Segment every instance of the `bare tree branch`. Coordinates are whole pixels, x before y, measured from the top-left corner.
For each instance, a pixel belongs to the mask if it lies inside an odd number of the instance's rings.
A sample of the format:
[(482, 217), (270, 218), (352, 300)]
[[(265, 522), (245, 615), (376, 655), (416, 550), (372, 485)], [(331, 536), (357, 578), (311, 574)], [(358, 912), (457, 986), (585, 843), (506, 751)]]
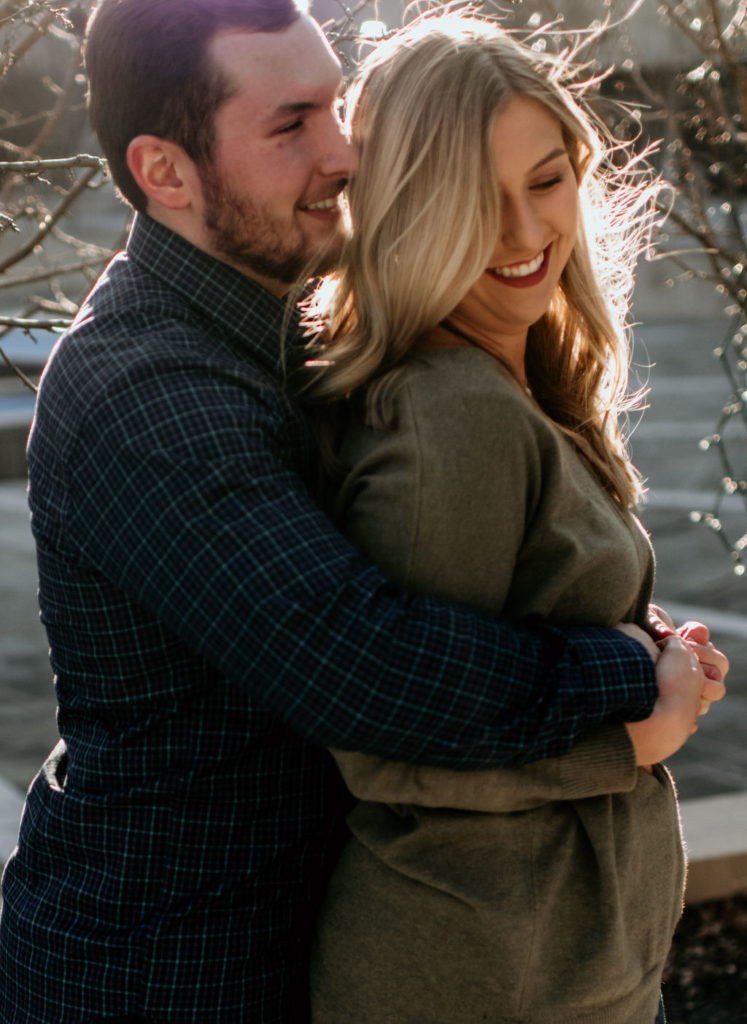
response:
[(55, 211), (47, 216), (45, 222), (36, 234), (22, 247), (8, 259), (0, 263), (0, 275), (33, 252), (36, 247), (40, 245), (50, 233), (55, 225), (73, 204), (78, 197), (85, 191), (91, 181), (99, 171), (101, 167), (97, 166), (87, 170), (63, 199)]
[(68, 64), (66, 81), (60, 91), (54, 107), (47, 116), (41, 129), (36, 138), (29, 143), (26, 149), (28, 155), (40, 152), (53, 134), (62, 117), (70, 106), (74, 90), (81, 57), (82, 43), (77, 47), (77, 56), (72, 58)]
[(23, 330), (32, 330), (32, 329), (49, 331), (65, 329), (71, 324), (73, 317), (69, 316), (64, 318), (60, 318), (43, 320), (0, 316), (0, 326), (5, 327), (10, 329), (15, 328)]
[(0, 358), (5, 365), (12, 371), (14, 375), (18, 377), (25, 386), (35, 394), (38, 388), (31, 380), (7, 355), (0, 344)]
[(44, 159), (40, 158), (16, 161), (0, 161), (0, 173), (26, 173), (35, 174), (57, 170), (80, 168), (93, 168), (97, 170), (104, 170), (107, 162), (101, 157), (85, 154), (79, 154), (73, 157), (65, 158)]
[(54, 277), (61, 277), (69, 274), (91, 270), (100, 267), (107, 262), (111, 254), (107, 251), (99, 256), (69, 264), (62, 264), (49, 268), (45, 268), (21, 275), (9, 275), (0, 280), (0, 290), (12, 289), (49, 280)]
[(10, 62), (15, 63), (19, 62), (38, 41), (44, 37), (47, 28), (50, 27), (56, 16), (54, 12), (47, 12), (40, 21), (28, 34), (22, 43), (19, 44), (9, 56)]

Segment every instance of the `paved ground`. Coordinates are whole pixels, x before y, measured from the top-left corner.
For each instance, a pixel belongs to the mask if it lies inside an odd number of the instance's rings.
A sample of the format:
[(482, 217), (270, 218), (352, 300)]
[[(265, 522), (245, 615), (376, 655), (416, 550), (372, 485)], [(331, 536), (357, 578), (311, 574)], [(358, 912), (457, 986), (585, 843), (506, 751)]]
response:
[[(683, 797), (700, 797), (725, 792), (747, 791), (747, 575), (735, 576), (723, 547), (711, 531), (690, 521), (691, 510), (709, 511), (722, 472), (716, 450), (700, 451), (697, 441), (714, 433), (719, 410), (730, 394), (725, 375), (710, 353), (723, 339), (722, 321), (689, 322), (652, 325), (637, 330), (636, 361), (654, 363), (649, 373), (650, 405), (633, 437), (634, 460), (650, 484), (650, 502), (642, 517), (652, 536), (658, 559), (656, 598), (679, 621), (697, 617), (711, 626), (714, 640), (731, 658), (728, 699), (716, 706), (703, 721), (698, 734), (670, 763)], [(742, 474), (747, 470), (747, 436), (742, 428), (729, 442)], [(747, 531), (747, 511), (732, 499), (730, 521)]]
[[(719, 474), (714, 452), (700, 453), (696, 441), (713, 430), (717, 411), (728, 390), (722, 374), (708, 353), (720, 339), (721, 326), (690, 322), (652, 326), (639, 331), (651, 363), (652, 404), (634, 438), (635, 458), (652, 485), (651, 502), (643, 517), (653, 536), (659, 559), (657, 598), (679, 618), (698, 617), (712, 625), (715, 640), (732, 658), (729, 700), (714, 708), (688, 746), (671, 760), (683, 799), (747, 791), (747, 576), (735, 577), (720, 545), (706, 529), (691, 524), (689, 510), (708, 506)], [(54, 701), (44, 635), (37, 618), (34, 557), (22, 480), (0, 482), (0, 777), (0, 858), (9, 851), (20, 805), (20, 796), (55, 741)], [(639, 363), (645, 357), (639, 344)]]

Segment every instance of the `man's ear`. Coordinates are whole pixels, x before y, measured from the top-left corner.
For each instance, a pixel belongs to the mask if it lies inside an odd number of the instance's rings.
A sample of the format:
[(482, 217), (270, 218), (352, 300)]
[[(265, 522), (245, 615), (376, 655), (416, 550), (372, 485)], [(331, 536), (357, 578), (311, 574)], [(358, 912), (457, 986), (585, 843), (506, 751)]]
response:
[(178, 144), (150, 135), (139, 135), (131, 140), (127, 149), (127, 164), (137, 183), (149, 199), (169, 209), (183, 209), (191, 205), (195, 198), (195, 186), (199, 187), (199, 178), (195, 165)]

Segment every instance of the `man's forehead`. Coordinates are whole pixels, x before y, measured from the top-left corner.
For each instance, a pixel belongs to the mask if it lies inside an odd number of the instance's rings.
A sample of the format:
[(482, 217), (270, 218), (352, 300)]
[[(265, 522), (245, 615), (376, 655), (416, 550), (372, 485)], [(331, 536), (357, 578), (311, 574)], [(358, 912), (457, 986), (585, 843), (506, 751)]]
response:
[(220, 68), (239, 91), (251, 91), (264, 107), (269, 102), (278, 107), (314, 100), (314, 94), (338, 89), (341, 81), (340, 65), (317, 24), (309, 16), (303, 15), (287, 28), (276, 32), (251, 32), (241, 29), (222, 31), (215, 36), (210, 45), (210, 53), (215, 66)]

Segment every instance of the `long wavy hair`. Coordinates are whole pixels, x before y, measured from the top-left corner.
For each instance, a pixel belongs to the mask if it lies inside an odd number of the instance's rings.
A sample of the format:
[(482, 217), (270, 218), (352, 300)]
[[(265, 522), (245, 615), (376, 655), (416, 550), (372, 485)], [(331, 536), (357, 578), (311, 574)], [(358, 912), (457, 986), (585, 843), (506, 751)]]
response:
[(489, 264), (500, 231), (501, 199), (491, 150), (493, 121), (513, 96), (525, 96), (540, 102), (558, 119), (579, 188), (579, 220), (576, 241), (547, 313), (529, 329), (525, 362), (528, 381), (540, 408), (572, 439), (606, 490), (625, 508), (640, 497), (641, 481), (631, 464), (618, 420), (636, 404), (628, 395), (629, 346), (626, 325), (633, 270), (651, 220), (656, 182), (637, 159), (630, 157), (584, 106), (578, 68), (568, 55), (557, 57), (518, 39), (492, 21), (476, 15), (448, 13), (422, 17), (379, 44), (363, 64), (346, 100), (349, 131), (360, 152), (359, 169), (348, 194), (353, 228), (340, 271), (325, 280), (307, 303), (306, 322), (315, 337), (308, 354), (310, 371), (305, 396), (321, 416), (323, 445), (329, 448), (332, 425), (342, 406), (365, 387), (368, 412), (374, 418), (385, 416), (386, 396), (407, 353), (454, 309)]

